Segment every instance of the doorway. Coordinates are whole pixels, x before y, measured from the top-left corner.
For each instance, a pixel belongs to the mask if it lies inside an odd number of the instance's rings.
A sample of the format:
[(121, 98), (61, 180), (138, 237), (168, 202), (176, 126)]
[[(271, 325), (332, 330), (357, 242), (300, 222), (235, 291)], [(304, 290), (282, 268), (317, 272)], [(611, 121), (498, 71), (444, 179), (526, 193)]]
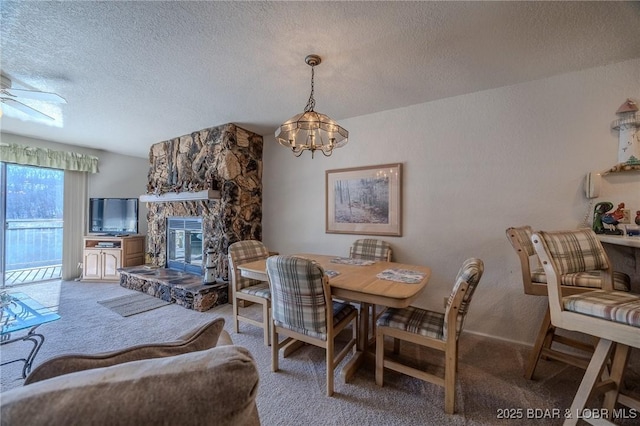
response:
[(0, 218), (3, 225), (3, 230), (0, 243), (0, 260), (2, 287), (11, 286), (61, 278), (62, 260), (64, 171), (62, 170), (0, 162), (0, 186), (2, 190), (2, 196), (0, 200)]

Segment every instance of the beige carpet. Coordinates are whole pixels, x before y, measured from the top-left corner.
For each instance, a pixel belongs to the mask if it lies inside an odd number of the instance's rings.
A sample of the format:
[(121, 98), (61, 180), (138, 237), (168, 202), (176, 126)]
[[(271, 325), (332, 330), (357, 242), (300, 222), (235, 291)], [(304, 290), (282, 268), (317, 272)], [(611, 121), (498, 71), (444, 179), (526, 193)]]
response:
[[(542, 360), (534, 381), (523, 379), (523, 367), (529, 352), (528, 347), (464, 333), (460, 342), (459, 379), (457, 385), (457, 414), (445, 415), (443, 411), (443, 389), (394, 372), (386, 372), (384, 388), (376, 387), (373, 369), (362, 368), (351, 383), (346, 383), (338, 376), (336, 380), (336, 395), (331, 398), (325, 397), (325, 372), (324, 353), (322, 349), (306, 346), (287, 359), (280, 361), (280, 373), (270, 372), (270, 349), (263, 345), (261, 329), (241, 324), (241, 334), (232, 333), (231, 306), (227, 305), (202, 313), (185, 309), (174, 304), (129, 317), (124, 317), (96, 305), (96, 301), (137, 293), (114, 284), (75, 282), (65, 282), (61, 284), (49, 283), (19, 288), (45, 305), (55, 307), (63, 318), (38, 329), (47, 338), (35, 361), (35, 366), (53, 356), (70, 352), (96, 353), (140, 343), (173, 340), (185, 332), (218, 316), (227, 319), (226, 327), (235, 343), (248, 348), (256, 359), (261, 377), (257, 403), (263, 425), (447, 425), (519, 425), (562, 424), (562, 418), (539, 418), (546, 412), (556, 409), (563, 413), (569, 406), (582, 376), (582, 370)], [(413, 362), (432, 369), (428, 361), (441, 365), (440, 358), (430, 351), (408, 344), (400, 351)], [(22, 385), (20, 363), (0, 367), (0, 383), (2, 391)], [(29, 344), (16, 343), (3, 346), (0, 355), (3, 361), (22, 356)], [(634, 364), (626, 382), (632, 386), (640, 386), (637, 350), (632, 355)], [(518, 420), (497, 418), (507, 409), (521, 410), (523, 418)], [(626, 425), (639, 424), (637, 418), (617, 423)]]

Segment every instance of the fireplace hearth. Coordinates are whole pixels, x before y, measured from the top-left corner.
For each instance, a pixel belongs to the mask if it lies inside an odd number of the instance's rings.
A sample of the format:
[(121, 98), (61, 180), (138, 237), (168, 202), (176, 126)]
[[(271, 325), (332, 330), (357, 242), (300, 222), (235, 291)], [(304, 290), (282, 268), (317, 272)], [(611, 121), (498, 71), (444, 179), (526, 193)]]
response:
[(166, 268), (154, 268), (137, 266), (120, 269), (120, 286), (142, 292), (169, 302), (200, 312), (206, 311), (218, 305), (228, 303), (228, 284), (224, 282), (217, 282), (213, 284), (204, 285), (202, 276)]

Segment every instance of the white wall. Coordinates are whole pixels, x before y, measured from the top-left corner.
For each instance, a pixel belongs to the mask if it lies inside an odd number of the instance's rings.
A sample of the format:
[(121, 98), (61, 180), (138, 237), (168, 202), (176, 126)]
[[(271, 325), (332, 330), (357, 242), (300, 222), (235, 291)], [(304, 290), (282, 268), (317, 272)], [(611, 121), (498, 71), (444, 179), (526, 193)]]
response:
[[(86, 148), (73, 145), (69, 145), (5, 133), (1, 133), (1, 140), (5, 143), (12, 143), (27, 146), (46, 148), (58, 151), (70, 151), (99, 157), (99, 173), (88, 175), (88, 197), (103, 197), (136, 198), (140, 195), (146, 193), (146, 186), (148, 181), (149, 159), (116, 154), (105, 151)], [(147, 234), (147, 209), (145, 203), (139, 203), (139, 234)]]
[[(318, 154), (313, 161), (307, 153), (298, 159), (277, 144), (273, 136), (265, 136), (264, 163), (263, 239), (269, 248), (283, 253), (312, 252), (347, 256), (350, 243), (360, 236), (325, 233), (325, 170), (399, 162), (403, 163), (403, 237), (382, 237), (393, 245), (395, 261), (432, 266), (433, 271), (429, 286), (418, 303), (423, 306), (440, 309), (463, 259), (473, 256), (485, 260), (485, 272), (465, 325), (467, 330), (525, 343), (532, 343), (543, 315), (545, 304), (544, 298), (523, 295), (518, 260), (505, 235), (506, 227), (526, 224), (544, 230), (576, 228), (583, 220), (589, 205), (582, 191), (583, 178), (588, 171), (604, 171), (617, 163), (618, 137), (610, 128), (617, 109), (628, 97), (638, 99), (640, 94), (640, 59), (515, 85), (339, 121), (350, 133), (350, 142), (328, 159)], [(599, 201), (624, 202), (632, 211), (640, 210), (640, 173), (605, 177)], [(320, 104), (318, 110), (331, 116)]]

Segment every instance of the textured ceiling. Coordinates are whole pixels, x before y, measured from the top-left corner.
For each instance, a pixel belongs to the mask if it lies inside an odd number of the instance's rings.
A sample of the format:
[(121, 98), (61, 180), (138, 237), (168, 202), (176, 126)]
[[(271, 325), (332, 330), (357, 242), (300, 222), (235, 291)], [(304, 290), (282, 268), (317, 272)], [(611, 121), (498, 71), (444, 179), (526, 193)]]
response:
[(149, 1), (125, 2), (46, 2), (1, 0), (1, 70), (20, 86), (58, 93), (68, 101), (67, 105), (30, 104), (58, 117), (54, 125), (21, 119), (4, 111), (1, 131), (143, 157), (147, 157), (150, 144), (230, 121), (261, 134), (271, 134), (280, 123), (303, 110), (310, 92), (310, 68), (303, 62), (306, 54), (318, 53), (324, 61), (316, 69), (315, 90), (316, 110), (338, 120), (512, 84), (640, 57), (640, 2), (171, 2)]

